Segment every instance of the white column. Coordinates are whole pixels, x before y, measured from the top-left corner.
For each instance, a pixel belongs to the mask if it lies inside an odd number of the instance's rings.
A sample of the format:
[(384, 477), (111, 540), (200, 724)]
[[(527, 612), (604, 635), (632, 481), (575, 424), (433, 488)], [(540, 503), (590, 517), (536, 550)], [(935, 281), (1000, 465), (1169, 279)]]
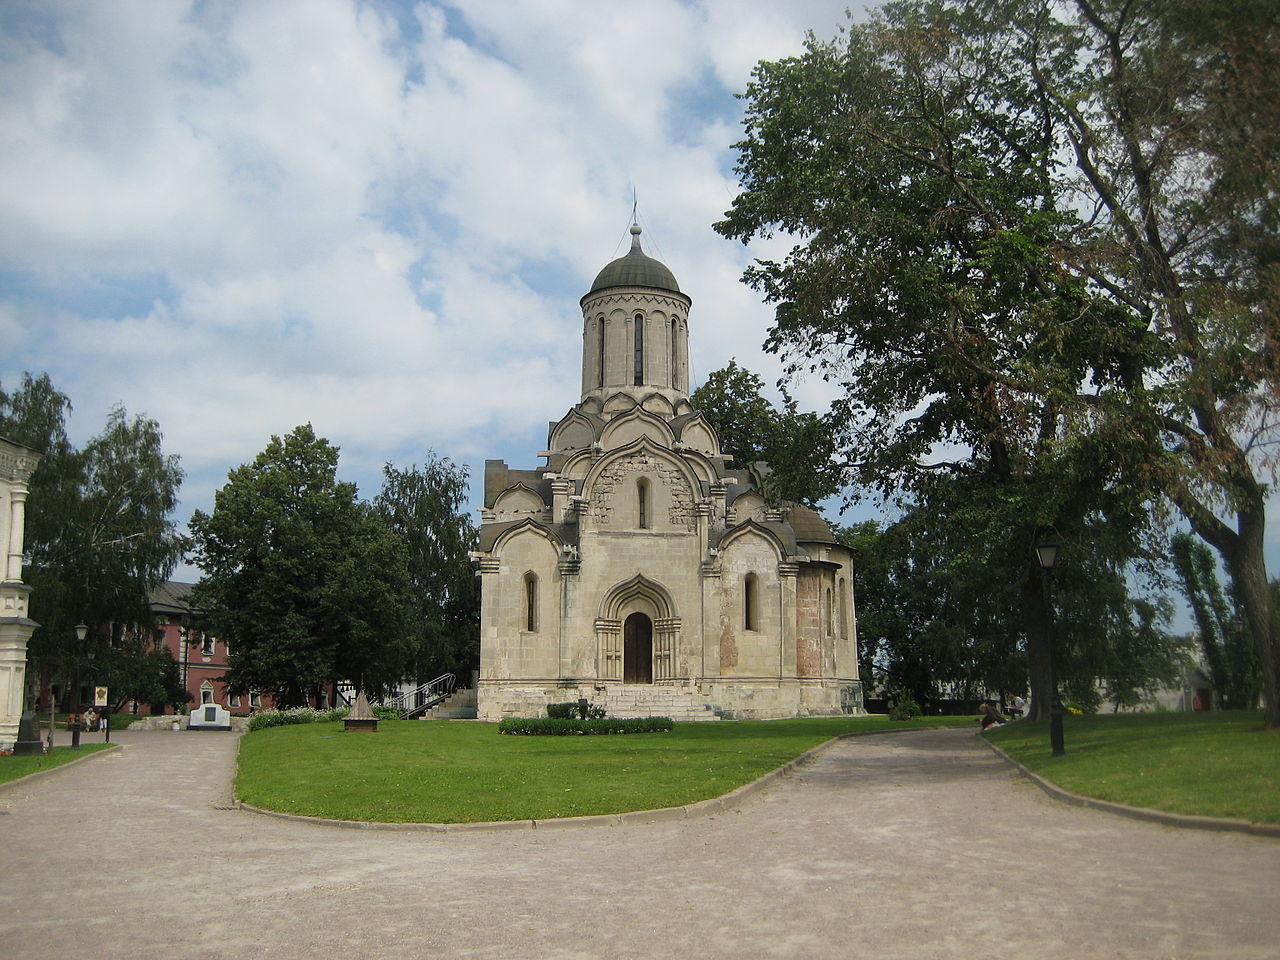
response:
[(15, 485), (11, 491), (9, 542), (7, 546), (7, 562), (5, 578), (6, 582), (21, 582), (22, 562), (24, 543), (24, 525), (25, 501), (28, 491), (26, 487)]

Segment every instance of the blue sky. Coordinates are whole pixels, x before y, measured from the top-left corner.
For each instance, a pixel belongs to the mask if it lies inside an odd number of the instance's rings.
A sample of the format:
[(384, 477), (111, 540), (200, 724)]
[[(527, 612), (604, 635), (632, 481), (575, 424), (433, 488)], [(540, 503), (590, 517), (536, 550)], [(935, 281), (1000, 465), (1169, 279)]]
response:
[[(6, 0), (0, 13), (0, 381), (12, 386), (24, 371), (46, 371), (75, 404), (70, 432), (79, 443), (97, 431), (113, 404), (154, 417), (187, 471), (179, 519), (210, 506), (229, 469), (252, 459), (271, 437), (306, 422), (342, 449), (341, 475), (372, 497), (384, 463), (419, 463), (428, 449), (471, 467), (475, 503), (485, 457), (536, 467), (548, 425), (579, 399), (580, 298), (601, 266), (627, 249), (632, 190), (637, 191), (646, 251), (667, 263), (691, 298), (691, 357), (695, 384), (733, 357), (772, 384), (781, 365), (760, 350), (772, 314), (738, 278), (753, 256), (781, 256), (783, 239), (746, 248), (711, 231), (736, 194), (732, 144), (740, 135), (741, 93), (756, 62), (799, 53), (807, 28), (827, 38), (845, 22), (845, 2), (753, 0), (509, 0), (259, 0), (236, 2)], [(822, 410), (831, 397), (820, 380), (791, 385), (802, 407)]]

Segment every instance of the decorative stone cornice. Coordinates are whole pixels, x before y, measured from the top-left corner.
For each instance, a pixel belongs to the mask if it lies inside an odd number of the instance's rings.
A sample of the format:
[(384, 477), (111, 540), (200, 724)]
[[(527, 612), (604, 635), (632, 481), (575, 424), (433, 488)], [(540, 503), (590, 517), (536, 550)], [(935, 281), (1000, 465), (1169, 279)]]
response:
[(25, 486), (29, 481), (40, 458), (38, 453), (0, 438), (0, 479), (10, 483)]
[(588, 294), (582, 298), (581, 306), (585, 313), (591, 308), (599, 306), (624, 303), (629, 304), (642, 303), (653, 306), (659, 306), (687, 311), (691, 303), (690, 299), (682, 294), (664, 293), (648, 288), (615, 288), (595, 294)]

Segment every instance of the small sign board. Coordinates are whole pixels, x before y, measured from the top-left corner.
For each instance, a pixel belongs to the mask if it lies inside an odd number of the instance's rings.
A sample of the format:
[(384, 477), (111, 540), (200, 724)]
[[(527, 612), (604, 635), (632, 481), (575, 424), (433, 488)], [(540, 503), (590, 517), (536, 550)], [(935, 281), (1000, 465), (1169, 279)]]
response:
[(108, 687), (104, 686), (95, 686), (94, 691), (94, 707), (104, 707), (108, 706)]

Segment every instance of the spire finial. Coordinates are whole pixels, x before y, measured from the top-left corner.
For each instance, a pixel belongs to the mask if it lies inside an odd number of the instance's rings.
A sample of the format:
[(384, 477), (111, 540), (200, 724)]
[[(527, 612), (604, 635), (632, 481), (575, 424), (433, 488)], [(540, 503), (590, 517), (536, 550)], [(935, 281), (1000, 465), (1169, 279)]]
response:
[(632, 239), (631, 252), (640, 252), (640, 244), (639, 237), (642, 231), (638, 223), (638, 204), (637, 191), (633, 183), (633, 198), (632, 221), (630, 228)]

